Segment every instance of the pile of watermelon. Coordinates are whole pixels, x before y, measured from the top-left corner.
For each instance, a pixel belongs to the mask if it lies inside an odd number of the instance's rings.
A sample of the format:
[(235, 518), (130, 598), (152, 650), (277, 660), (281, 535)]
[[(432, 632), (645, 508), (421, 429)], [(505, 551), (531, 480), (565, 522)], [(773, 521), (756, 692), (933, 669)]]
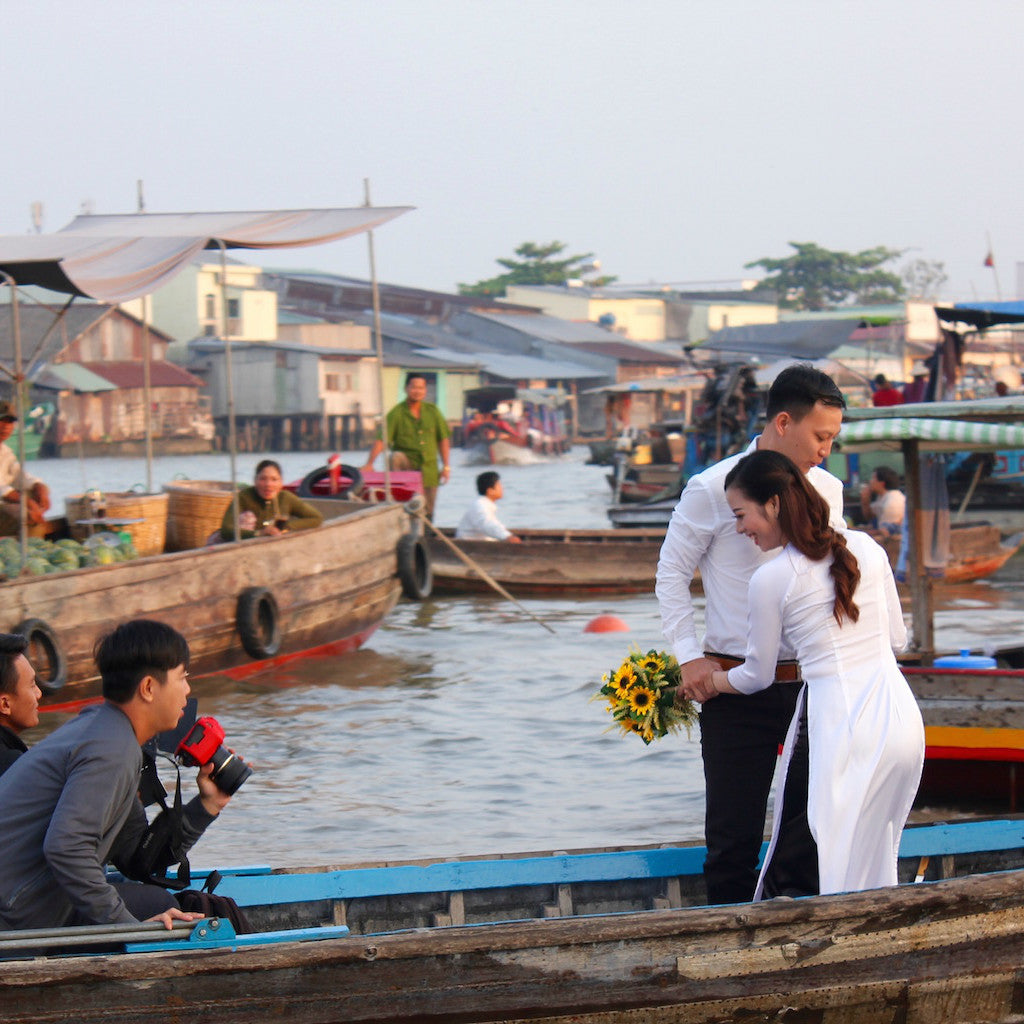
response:
[(72, 539), (62, 539), (54, 542), (38, 538), (29, 538), (27, 546), (27, 558), (22, 563), (20, 543), (17, 538), (9, 537), (0, 538), (0, 576), (6, 580), (21, 576), (23, 568), (30, 575), (36, 576), (62, 572), (81, 568), (119, 563), (137, 558), (138, 553), (129, 535), (104, 531), (93, 536), (81, 543)]

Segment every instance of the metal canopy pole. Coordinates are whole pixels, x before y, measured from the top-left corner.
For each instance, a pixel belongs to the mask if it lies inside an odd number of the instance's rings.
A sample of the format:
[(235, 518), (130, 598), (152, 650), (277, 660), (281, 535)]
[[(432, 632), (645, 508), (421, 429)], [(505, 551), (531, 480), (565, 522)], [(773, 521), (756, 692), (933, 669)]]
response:
[(924, 571), (921, 494), (920, 445), (916, 440), (907, 440), (902, 443), (909, 505), (908, 513), (908, 542), (907, 581), (911, 592), (912, 634), (914, 649), (922, 656), (924, 664), (930, 664), (934, 654), (934, 595), (931, 577)]
[(25, 483), (25, 437), (24, 406), (22, 390), (23, 375), (19, 312), (16, 281), (5, 272), (0, 271), (0, 275), (11, 290), (12, 336), (15, 362), (13, 379), (16, 411), (20, 428), (19, 433), (18, 453), (21, 475), (19, 483), (19, 531), (21, 562), (23, 567), (27, 559), (27, 499)]
[[(367, 231), (371, 281), (371, 288), (375, 342), (378, 361), (378, 392), (384, 464), (384, 486), (385, 500), (392, 500), (392, 495), (390, 484), (390, 450), (387, 423), (387, 411), (385, 405), (383, 374), (384, 369), (378, 282), (377, 281), (373, 229)], [(369, 179), (364, 179), (364, 206), (371, 206)]]
[(232, 510), (234, 521), (234, 541), (240, 540), (239, 508), (236, 474), (236, 439), (232, 365), (228, 314), (226, 244), (221, 240), (216, 239), (221, 251), (221, 278), (220, 282), (221, 302), (222, 337), (225, 355), (226, 393), (228, 421), (228, 441), (230, 465), (230, 477), (232, 489)]
[(153, 475), (152, 468), (153, 456), (151, 410), (152, 405), (151, 394), (151, 363), (150, 338), (148, 325), (149, 305), (149, 295), (142, 296), (142, 332), (143, 366), (144, 422), (145, 453), (146, 465), (146, 493), (153, 494)]
[[(153, 493), (152, 470), (153, 455), (151, 413), (152, 406), (151, 389), (151, 358), (149, 328), (149, 320), (151, 313), (150, 293), (146, 293), (142, 298), (142, 327), (144, 418), (144, 428), (146, 471), (146, 493)], [(137, 213), (145, 214), (143, 180), (137, 179)]]

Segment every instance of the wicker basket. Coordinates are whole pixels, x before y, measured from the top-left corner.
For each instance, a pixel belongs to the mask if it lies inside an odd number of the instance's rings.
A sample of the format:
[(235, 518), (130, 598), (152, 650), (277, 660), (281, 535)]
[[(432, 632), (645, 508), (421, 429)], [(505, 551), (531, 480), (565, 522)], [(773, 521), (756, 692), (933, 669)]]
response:
[(169, 498), (166, 545), (168, 551), (185, 550), (204, 546), (210, 535), (220, 528), (225, 511), (230, 503), (234, 488), (230, 483), (217, 481), (186, 481), (165, 484), (163, 489)]
[(91, 526), (78, 524), (80, 520), (95, 518), (98, 505), (105, 507), (105, 517), (110, 520), (129, 519), (140, 519), (138, 523), (110, 526), (117, 532), (128, 532), (140, 557), (164, 552), (168, 520), (168, 495), (163, 493), (151, 494), (130, 492), (108, 493), (99, 498), (84, 494), (68, 496), (65, 500), (65, 508), (70, 534), (75, 540), (83, 541), (94, 531)]

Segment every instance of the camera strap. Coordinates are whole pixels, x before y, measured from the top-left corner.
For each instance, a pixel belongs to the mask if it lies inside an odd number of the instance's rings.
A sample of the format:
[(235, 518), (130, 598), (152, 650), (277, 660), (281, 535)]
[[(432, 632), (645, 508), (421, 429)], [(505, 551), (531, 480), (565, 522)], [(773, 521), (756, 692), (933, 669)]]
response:
[[(183, 850), (184, 841), (180, 770), (177, 761), (168, 753), (158, 750), (156, 754), (174, 765), (176, 773), (175, 791), (172, 806), (168, 806), (162, 785), (153, 794), (162, 809), (150, 824), (139, 849), (148, 877), (145, 881), (178, 891), (185, 888), (191, 883), (190, 867), (187, 856)], [(179, 864), (175, 879), (159, 873), (174, 863)], [(152, 767), (155, 773), (155, 760)]]

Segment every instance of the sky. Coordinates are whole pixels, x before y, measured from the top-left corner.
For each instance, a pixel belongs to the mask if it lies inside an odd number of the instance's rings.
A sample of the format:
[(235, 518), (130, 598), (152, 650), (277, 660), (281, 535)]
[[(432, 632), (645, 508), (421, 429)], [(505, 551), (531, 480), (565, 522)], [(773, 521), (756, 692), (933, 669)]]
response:
[[(4, 167), (0, 183), (0, 235), (32, 231), (31, 205), (42, 203), (44, 231), (56, 231), (86, 207), (97, 213), (134, 212), (140, 179), (149, 212), (361, 206), (368, 187), (373, 204), (416, 207), (374, 233), (374, 252), (380, 281), (446, 291), (493, 275), (522, 242), (564, 242), (569, 254), (592, 253), (622, 284), (668, 283), (691, 287), (738, 286), (752, 260), (790, 256), (790, 241), (850, 252), (881, 246), (906, 251), (890, 270), (916, 259), (942, 262), (948, 278), (942, 300), (1017, 299), (1016, 261), (1024, 261), (1024, 208), (1018, 179), (1024, 164), (1024, 134), (1015, 120), (1024, 85), (1024, 4), (1017, 0), (440, 0), (0, 0), (0, 92), (4, 100)], [(248, 259), (266, 266), (303, 267), (368, 278), (368, 245), (358, 239)], [(991, 246), (995, 268), (982, 265)]]

